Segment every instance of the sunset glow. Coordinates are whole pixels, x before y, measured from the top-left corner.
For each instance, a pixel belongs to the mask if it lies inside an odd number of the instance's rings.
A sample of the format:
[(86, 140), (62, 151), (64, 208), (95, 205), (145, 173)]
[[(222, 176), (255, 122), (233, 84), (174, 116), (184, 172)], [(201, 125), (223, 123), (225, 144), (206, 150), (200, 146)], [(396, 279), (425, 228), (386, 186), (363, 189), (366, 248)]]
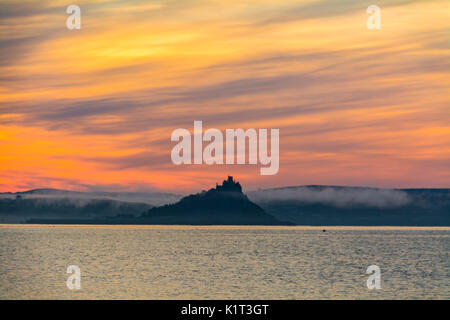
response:
[[(299, 0), (201, 1), (79, 1), (82, 25), (80, 30), (68, 30), (65, 26), (67, 1), (40, 1), (12, 2), (0, 0), (0, 192), (21, 191), (34, 188), (56, 188), (85, 191), (94, 190), (156, 190), (188, 192), (209, 188), (229, 174), (237, 177), (247, 189), (312, 184), (388, 187), (450, 187), (450, 1), (378, 1), (382, 14), (382, 30), (368, 30), (366, 26), (368, 1)], [(280, 165), (278, 175), (260, 176), (258, 165), (174, 165), (171, 161), (171, 132), (179, 127), (193, 130), (193, 120), (202, 120), (206, 128), (280, 128)]]

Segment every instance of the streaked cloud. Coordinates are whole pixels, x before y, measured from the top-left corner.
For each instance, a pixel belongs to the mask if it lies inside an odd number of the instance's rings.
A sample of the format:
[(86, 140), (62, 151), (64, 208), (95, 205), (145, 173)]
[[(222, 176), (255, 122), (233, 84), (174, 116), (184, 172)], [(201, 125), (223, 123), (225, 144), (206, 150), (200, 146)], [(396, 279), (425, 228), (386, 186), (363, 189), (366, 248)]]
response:
[[(448, 1), (393, 0), (377, 2), (382, 9), (382, 30), (368, 31), (365, 24), (368, 1), (346, 0), (264, 1), (78, 1), (82, 11), (82, 29), (75, 32), (65, 29), (66, 1), (0, 1), (0, 143), (2, 150), (0, 166), (4, 178), (0, 185), (2, 191), (12, 191), (32, 187), (92, 188), (98, 185), (131, 187), (135, 184), (177, 191), (196, 190), (214, 182), (224, 174), (236, 174), (248, 188), (309, 184), (332, 184), (392, 187), (448, 186), (450, 175), (450, 55), (449, 42), (450, 26)], [(192, 129), (193, 120), (203, 120), (204, 126), (220, 128), (281, 128), (281, 161), (279, 174), (270, 178), (258, 176), (258, 167), (173, 166), (170, 161), (170, 132), (179, 127)]]

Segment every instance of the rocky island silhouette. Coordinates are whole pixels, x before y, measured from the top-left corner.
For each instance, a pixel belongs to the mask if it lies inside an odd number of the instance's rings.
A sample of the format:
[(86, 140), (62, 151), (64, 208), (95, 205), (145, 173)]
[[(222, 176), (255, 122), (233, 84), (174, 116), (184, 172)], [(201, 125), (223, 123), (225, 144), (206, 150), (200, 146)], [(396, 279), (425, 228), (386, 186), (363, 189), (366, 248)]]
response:
[(185, 197), (176, 203), (152, 208), (138, 219), (158, 224), (189, 224), (202, 225), (206, 224), (223, 225), (293, 225), (292, 223), (282, 222), (266, 212), (260, 207), (249, 200), (242, 190), (240, 183), (234, 180), (232, 176), (228, 176), (228, 179), (223, 181), (222, 185), (216, 184), (215, 188)]

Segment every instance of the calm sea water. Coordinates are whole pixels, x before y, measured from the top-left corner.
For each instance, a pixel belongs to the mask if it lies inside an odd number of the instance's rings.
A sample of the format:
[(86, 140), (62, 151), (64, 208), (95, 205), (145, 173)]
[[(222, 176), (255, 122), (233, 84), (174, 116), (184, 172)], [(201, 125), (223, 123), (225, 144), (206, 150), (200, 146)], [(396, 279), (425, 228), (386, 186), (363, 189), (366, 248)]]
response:
[[(450, 230), (380, 229), (328, 228), (324, 233), (320, 228), (184, 227), (144, 227), (122, 226), (118, 227), (66, 226), (0, 226), (0, 299), (296, 299), (450, 299), (449, 253), (450, 241)], [(366, 285), (367, 277), (366, 268), (374, 264), (381, 268), (382, 289), (370, 291)], [(73, 291), (66, 287), (68, 265), (78, 265), (81, 270), (81, 290)]]

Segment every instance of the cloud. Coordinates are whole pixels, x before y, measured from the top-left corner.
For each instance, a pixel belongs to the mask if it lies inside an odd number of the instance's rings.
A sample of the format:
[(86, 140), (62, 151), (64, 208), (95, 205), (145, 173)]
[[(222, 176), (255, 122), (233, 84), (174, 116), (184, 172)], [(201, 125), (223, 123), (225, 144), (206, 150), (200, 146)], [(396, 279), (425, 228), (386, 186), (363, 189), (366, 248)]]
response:
[[(3, 112), (20, 113), (24, 116), (19, 121), (33, 125), (46, 125), (50, 130), (67, 129), (93, 134), (120, 134), (126, 132), (144, 131), (157, 124), (164, 126), (174, 126), (186, 119), (185, 112), (196, 111), (206, 122), (210, 119), (223, 124), (225, 119), (232, 121), (237, 118), (249, 117), (251, 114), (253, 119), (260, 119), (311, 113), (332, 111), (337, 109), (346, 110), (344, 103), (367, 101), (380, 96), (394, 98), (411, 88), (395, 86), (365, 89), (357, 88), (340, 90), (331, 97), (325, 97), (321, 94), (309, 93), (307, 89), (334, 85), (343, 86), (352, 80), (352, 76), (339, 73), (339, 63), (316, 70), (298, 73), (294, 72), (277, 74), (272, 76), (242, 78), (203, 86), (166, 87), (155, 89), (149, 89), (87, 99), (57, 99), (35, 103), (17, 102), (0, 105)], [(239, 108), (216, 110), (219, 103), (237, 104), (232, 100), (242, 97), (254, 96), (258, 102), (258, 95), (287, 93), (302, 87), (301, 91), (295, 92), (296, 96), (306, 98), (305, 102), (301, 101), (297, 104), (289, 106), (278, 105), (268, 108), (253, 106), (246, 106)], [(121, 116), (121, 120), (115, 123), (91, 124), (90, 117), (113, 115)], [(283, 60), (287, 57), (272, 57), (265, 61)], [(397, 67), (409, 72), (415, 70), (401, 65)], [(152, 117), (145, 117), (147, 113), (152, 113)], [(346, 64), (357, 64), (358, 60)], [(221, 115), (220, 120), (216, 120), (219, 113)], [(84, 120), (75, 124), (74, 120)], [(435, 63), (436, 67), (440, 65), (439, 61)], [(245, 65), (253, 63), (249, 60)], [(167, 115), (173, 110), (171, 117)], [(260, 110), (255, 114), (254, 109)], [(217, 107), (211, 109), (212, 104)], [(324, 73), (328, 68), (330, 72)], [(384, 72), (382, 67), (379, 72)], [(263, 63), (259, 60), (255, 63)], [(281, 101), (284, 95), (280, 95)]]
[[(74, 33), (65, 28), (65, 4), (59, 1), (27, 2), (4, 1), (0, 3), (0, 99), (1, 147), (4, 153), (2, 169), (9, 178), (0, 187), (9, 190), (6, 184), (19, 188), (44, 185), (63, 186), (118, 184), (130, 189), (134, 183), (149, 183), (165, 189), (179, 187), (173, 181), (184, 181), (183, 188), (194, 190), (204, 181), (213, 181), (221, 170), (235, 170), (249, 179), (247, 185), (350, 184), (378, 186), (420, 185), (430, 180), (430, 185), (443, 185), (448, 167), (448, 82), (449, 67), (447, 1), (381, 1), (383, 30), (372, 32), (365, 28), (367, 1), (348, 0), (296, 1), (247, 1), (244, 7), (238, 0), (225, 1), (89, 1), (77, 2), (82, 8), (82, 29)], [(170, 165), (170, 133), (177, 128), (191, 129), (193, 120), (203, 120), (205, 128), (280, 128), (281, 165), (279, 174), (269, 180), (261, 179), (245, 168), (199, 167), (180, 168)], [(354, 168), (364, 168), (363, 172), (355, 172)]]
[[(275, 23), (288, 23), (297, 20), (328, 18), (332, 18), (336, 16), (344, 15), (359, 11), (359, 12), (364, 13), (367, 7), (374, 4), (373, 1), (349, 0), (320, 0), (318, 1), (310, 1), (305, 3), (288, 6), (284, 9), (276, 12), (271, 18), (261, 20), (256, 24), (261, 25), (267, 25)], [(375, 3), (380, 7), (384, 9), (391, 7), (404, 5), (421, 2), (426, 0), (382, 0)]]
[(407, 205), (411, 200), (406, 192), (400, 190), (386, 189), (360, 188), (319, 187), (310, 187), (306, 186), (302, 187), (251, 191), (247, 194), (252, 201), (258, 202), (281, 201), (289, 201), (301, 203), (329, 205), (339, 207), (366, 206), (370, 207), (383, 208), (401, 207)]

